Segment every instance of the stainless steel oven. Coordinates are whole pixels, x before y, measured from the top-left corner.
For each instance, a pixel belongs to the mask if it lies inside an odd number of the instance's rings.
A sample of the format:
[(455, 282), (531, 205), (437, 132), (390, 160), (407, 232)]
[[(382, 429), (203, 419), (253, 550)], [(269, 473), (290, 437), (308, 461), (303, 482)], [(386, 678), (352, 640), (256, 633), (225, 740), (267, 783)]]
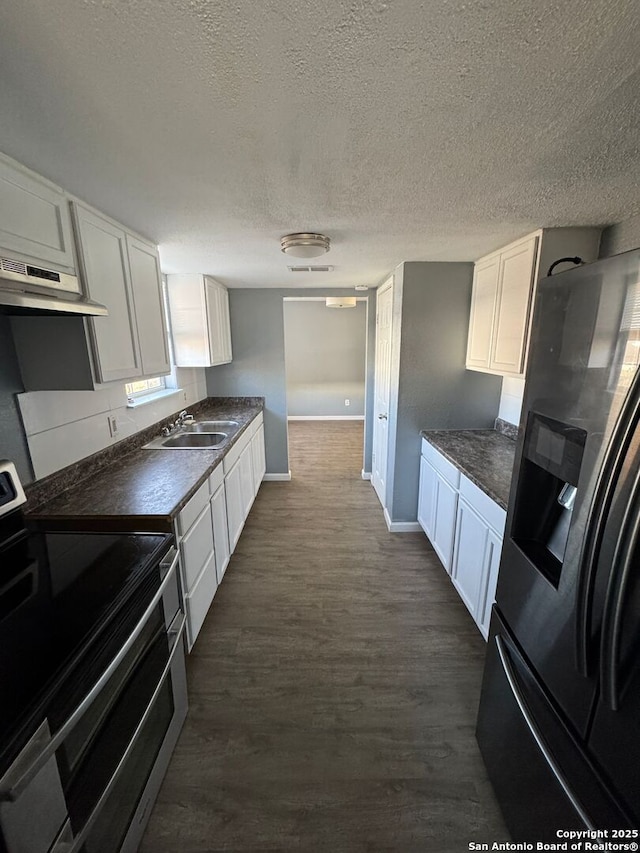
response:
[(187, 711), (184, 642), (185, 617), (181, 612), (177, 554), (170, 537), (140, 534), (20, 534), (4, 525), (10, 534), (7, 548), (0, 543), (0, 572), (10, 567), (0, 586), (0, 641), (17, 638), (13, 654), (4, 651), (0, 675), (9, 700), (0, 714), (8, 714), (10, 737), (3, 738), (0, 786), (0, 850), (4, 853), (133, 853), (137, 848)]

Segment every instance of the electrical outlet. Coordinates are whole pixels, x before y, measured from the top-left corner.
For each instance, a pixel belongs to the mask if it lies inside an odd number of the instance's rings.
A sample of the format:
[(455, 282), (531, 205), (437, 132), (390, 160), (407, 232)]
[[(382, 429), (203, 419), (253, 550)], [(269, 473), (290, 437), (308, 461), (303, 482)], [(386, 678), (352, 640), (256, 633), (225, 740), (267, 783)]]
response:
[(108, 420), (110, 433), (111, 437), (113, 437), (118, 433), (118, 429), (117, 420), (115, 416), (108, 416)]
[(345, 407), (349, 407), (350, 405), (350, 399), (346, 398), (344, 403)]

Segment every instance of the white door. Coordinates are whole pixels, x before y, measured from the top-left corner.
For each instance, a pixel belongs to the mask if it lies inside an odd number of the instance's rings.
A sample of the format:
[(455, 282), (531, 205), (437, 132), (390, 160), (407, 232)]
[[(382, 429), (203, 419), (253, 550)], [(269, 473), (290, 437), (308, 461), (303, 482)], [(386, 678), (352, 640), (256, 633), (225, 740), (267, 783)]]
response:
[(379, 289), (377, 297), (374, 404), (372, 479), (372, 484), (383, 507), (386, 507), (386, 481), (388, 446), (389, 402), (390, 396), (393, 283), (392, 278)]

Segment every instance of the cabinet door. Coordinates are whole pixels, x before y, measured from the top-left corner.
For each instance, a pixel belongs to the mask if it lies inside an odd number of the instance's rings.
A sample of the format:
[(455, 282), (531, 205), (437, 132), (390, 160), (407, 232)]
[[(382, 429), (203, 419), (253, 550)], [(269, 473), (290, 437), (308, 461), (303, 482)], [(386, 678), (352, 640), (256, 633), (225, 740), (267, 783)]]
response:
[(455, 531), (458, 493), (446, 480), (436, 473), (436, 483), (434, 508), (432, 544), (446, 570), (450, 573)]
[(258, 491), (266, 470), (264, 435), (264, 428), (262, 423), (251, 440), (252, 465), (253, 475), (253, 481), (254, 497)]
[(243, 521), (247, 517), (255, 497), (252, 455), (251, 444), (248, 444), (239, 459), (241, 475), (241, 483), (243, 507)]
[(228, 533), (230, 552), (233, 553), (238, 540), (243, 528), (246, 515), (244, 511), (241, 476), (240, 457), (226, 475), (224, 484), (226, 501)]
[(533, 237), (500, 254), (500, 268), (494, 330), (494, 342), (489, 366), (493, 370), (521, 375), (524, 367), (524, 358), (533, 287), (538, 238)]
[(215, 560), (212, 553), (192, 590), (185, 597), (185, 605), (187, 621), (187, 628), (188, 650), (191, 651), (209, 610), (217, 589), (217, 584)]
[(485, 521), (468, 505), (464, 499), (460, 498), (458, 504), (455, 543), (455, 553), (452, 566), (452, 581), (464, 603), (473, 617), (477, 621), (482, 588), (484, 561), (488, 531), (488, 527)]
[(211, 514), (213, 529), (215, 556), (217, 580), (219, 584), (223, 577), (230, 559), (229, 538), (227, 512), (224, 483), (216, 491), (211, 499)]
[(229, 298), (228, 290), (224, 289), (221, 295), (220, 302), (220, 324), (222, 340), (222, 351), (223, 361), (227, 363), (232, 361), (232, 347), (230, 321)]
[(432, 539), (434, 514), (436, 482), (437, 474), (435, 470), (422, 455), (420, 458), (420, 471), (419, 488), (417, 520), (429, 539)]
[(141, 241), (128, 234), (126, 238), (130, 266), (131, 282), (134, 302), (142, 371), (143, 375), (155, 376), (167, 374), (171, 371), (168, 347), (162, 291), (162, 284), (158, 253), (155, 246)]
[(74, 202), (74, 223), (78, 240), (78, 253), (87, 293), (94, 300), (106, 305), (110, 316), (89, 318), (88, 322), (92, 337), (96, 372), (98, 381), (103, 382), (126, 379), (141, 375), (142, 371), (138, 346), (135, 312), (131, 286), (125, 232), (106, 219)]
[(190, 593), (206, 563), (209, 562), (214, 552), (214, 539), (209, 504), (208, 502), (195, 522), (180, 541), (180, 545), (185, 593)]
[(50, 264), (57, 269), (71, 273), (75, 272), (70, 214), (67, 199), (62, 190), (14, 161), (0, 157), (0, 250), (13, 258), (39, 266)]
[(488, 533), (484, 557), (483, 573), (478, 610), (476, 620), (485, 641), (488, 637), (492, 608), (495, 598), (502, 547), (502, 539), (489, 529)]
[(500, 258), (497, 254), (486, 261), (477, 263), (474, 270), (472, 297), (469, 327), (466, 366), (472, 368), (488, 368), (490, 363), (492, 336), (500, 266)]
[(222, 285), (209, 277), (205, 277), (205, 291), (210, 357), (210, 365), (217, 365), (231, 361), (228, 297), (228, 293)]

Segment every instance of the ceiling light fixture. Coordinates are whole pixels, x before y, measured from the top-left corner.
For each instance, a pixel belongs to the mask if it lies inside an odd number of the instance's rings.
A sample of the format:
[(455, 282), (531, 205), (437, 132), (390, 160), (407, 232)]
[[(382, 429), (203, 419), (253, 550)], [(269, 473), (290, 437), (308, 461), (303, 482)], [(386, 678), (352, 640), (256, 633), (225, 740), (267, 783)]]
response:
[(366, 291), (369, 289), (367, 285), (363, 285), (362, 284), (358, 285), (355, 285), (354, 289), (357, 291)]
[(330, 239), (324, 235), (313, 233), (296, 233), (283, 236), (280, 241), (281, 243), (281, 251), (290, 256), (306, 258), (317, 257), (329, 251), (330, 247)]
[(326, 307), (331, 308), (351, 308), (356, 307), (356, 297), (326, 297)]

